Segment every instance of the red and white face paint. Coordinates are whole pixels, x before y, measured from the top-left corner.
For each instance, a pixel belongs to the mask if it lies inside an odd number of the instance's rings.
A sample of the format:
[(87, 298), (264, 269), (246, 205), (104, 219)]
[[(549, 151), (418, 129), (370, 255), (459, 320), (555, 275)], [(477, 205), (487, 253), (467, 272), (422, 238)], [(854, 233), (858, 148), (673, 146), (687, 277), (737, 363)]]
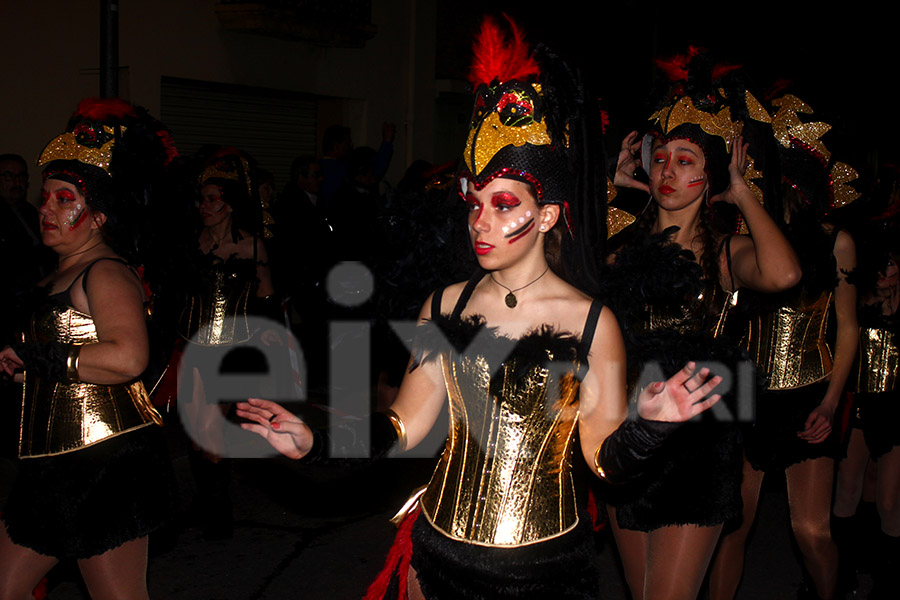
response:
[(679, 210), (691, 205), (704, 195), (708, 189), (704, 154), (698, 145), (684, 139), (676, 139), (665, 143), (655, 142), (651, 150), (649, 169), (651, 194), (659, 206), (665, 210)]
[(42, 237), (48, 246), (53, 246), (60, 242), (69, 241), (70, 236), (85, 228), (92, 214), (81, 191), (74, 185), (65, 181), (50, 178), (45, 181), (41, 191), (42, 203), (40, 209), (40, 222)]
[(475, 190), (473, 186), (464, 186), (466, 202), (469, 208), (469, 229), (474, 249), (482, 265), (488, 268), (497, 260), (503, 261), (514, 258), (532, 246), (539, 234), (539, 224), (542, 219), (542, 214), (530, 186), (522, 182), (506, 178), (498, 178), (491, 181), (480, 190)]

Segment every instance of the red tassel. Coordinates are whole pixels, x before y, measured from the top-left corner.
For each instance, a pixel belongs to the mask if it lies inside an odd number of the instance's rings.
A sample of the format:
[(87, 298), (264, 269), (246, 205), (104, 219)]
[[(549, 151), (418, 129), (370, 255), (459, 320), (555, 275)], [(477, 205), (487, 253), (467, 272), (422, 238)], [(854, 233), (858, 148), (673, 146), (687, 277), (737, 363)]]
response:
[(530, 48), (525, 40), (523, 31), (511, 18), (504, 14), (504, 18), (508, 21), (513, 40), (509, 41), (506, 35), (492, 18), (486, 17), (476, 38), (473, 49), (474, 57), (468, 80), (476, 87), (481, 84), (490, 84), (495, 78), (502, 82), (513, 80), (526, 80), (531, 76), (537, 77), (540, 73), (539, 66), (530, 52)]
[(407, 580), (412, 551), (411, 533), (415, 522), (422, 509), (418, 508), (404, 519), (399, 528), (382, 570), (377, 577), (369, 587), (363, 600), (383, 600), (392, 579), (397, 576), (399, 585), (399, 592), (397, 600), (408, 600)]
[(587, 511), (591, 519), (592, 527), (594, 531), (600, 531), (605, 529), (607, 521), (605, 514), (601, 514), (599, 508), (599, 501), (596, 497), (592, 488), (589, 487), (589, 492), (587, 504)]

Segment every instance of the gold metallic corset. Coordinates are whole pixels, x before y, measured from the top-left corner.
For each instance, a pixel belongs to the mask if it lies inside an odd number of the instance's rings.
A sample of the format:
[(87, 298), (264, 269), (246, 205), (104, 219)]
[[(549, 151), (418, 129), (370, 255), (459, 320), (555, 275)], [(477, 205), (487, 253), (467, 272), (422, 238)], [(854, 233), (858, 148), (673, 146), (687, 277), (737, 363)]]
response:
[[(152, 405), (141, 381), (118, 385), (104, 385), (81, 382), (54, 383), (31, 375), (26, 371), (24, 378), (22, 412), (20, 426), (19, 457), (25, 458), (59, 454), (76, 450), (112, 437), (153, 423), (162, 425), (161, 418)], [(28, 342), (48, 343), (52, 342), (86, 344), (98, 341), (92, 317), (70, 307), (48, 305), (35, 314), (25, 338)]]
[(196, 344), (210, 346), (216, 346), (244, 342), (252, 336), (248, 319), (248, 305), (254, 282), (238, 269), (232, 268), (227, 263), (222, 267), (213, 268), (205, 272), (195, 291), (189, 298), (180, 320), (179, 331), (183, 337)]
[(797, 306), (786, 306), (756, 316), (749, 324), (745, 343), (750, 356), (768, 379), (767, 390), (783, 390), (801, 387), (821, 380), (830, 375), (832, 368), (832, 354), (825, 340), (825, 330), (832, 293), (824, 292), (815, 298), (809, 298), (805, 293), (801, 295)]
[(665, 329), (671, 329), (683, 333), (695, 330), (698, 326), (716, 339), (723, 333), (728, 312), (737, 303), (738, 292), (727, 292), (717, 285), (709, 285), (696, 298), (686, 303), (683, 308), (683, 312), (676, 314), (655, 309), (651, 306), (647, 306), (648, 321), (646, 325), (646, 330), (653, 331)]
[(873, 328), (860, 328), (859, 339), (857, 369), (857, 392), (870, 393), (877, 393), (893, 391), (898, 389), (898, 369), (900, 369), (900, 347), (898, 347), (898, 336), (893, 332), (886, 329)]
[(574, 367), (561, 374), (537, 364), (523, 366), (514, 355), (500, 365), (492, 380), (492, 367), (482, 355), (458, 356), (445, 353), (440, 357), (450, 402), (450, 432), (446, 447), (421, 502), (424, 514), (437, 529), (449, 537), (470, 543), (488, 546), (520, 546), (552, 538), (570, 530), (578, 521), (571, 465), (572, 441), (578, 415), (577, 397), (580, 383), (573, 375)]

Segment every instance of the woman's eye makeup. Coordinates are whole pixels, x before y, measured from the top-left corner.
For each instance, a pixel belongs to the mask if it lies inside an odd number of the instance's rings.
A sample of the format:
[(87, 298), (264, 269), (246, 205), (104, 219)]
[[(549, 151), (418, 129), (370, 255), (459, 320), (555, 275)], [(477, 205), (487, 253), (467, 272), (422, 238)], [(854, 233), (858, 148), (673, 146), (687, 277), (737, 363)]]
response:
[(494, 207), (504, 209), (513, 208), (521, 204), (520, 200), (515, 195), (507, 193), (500, 193), (492, 196), (491, 200)]

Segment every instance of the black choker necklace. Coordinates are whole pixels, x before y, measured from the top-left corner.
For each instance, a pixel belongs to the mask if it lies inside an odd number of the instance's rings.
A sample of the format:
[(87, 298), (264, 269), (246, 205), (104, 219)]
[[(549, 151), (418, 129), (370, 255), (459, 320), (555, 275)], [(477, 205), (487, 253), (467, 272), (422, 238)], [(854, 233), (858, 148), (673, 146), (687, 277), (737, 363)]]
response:
[(505, 297), (505, 303), (511, 309), (517, 307), (517, 300), (515, 293), (535, 283), (544, 276), (549, 269), (549, 264), (542, 273), (535, 279), (526, 285), (514, 290), (509, 288), (496, 280), (491, 272), (489, 275), (492, 280), (495, 283), (508, 291), (508, 293)]

